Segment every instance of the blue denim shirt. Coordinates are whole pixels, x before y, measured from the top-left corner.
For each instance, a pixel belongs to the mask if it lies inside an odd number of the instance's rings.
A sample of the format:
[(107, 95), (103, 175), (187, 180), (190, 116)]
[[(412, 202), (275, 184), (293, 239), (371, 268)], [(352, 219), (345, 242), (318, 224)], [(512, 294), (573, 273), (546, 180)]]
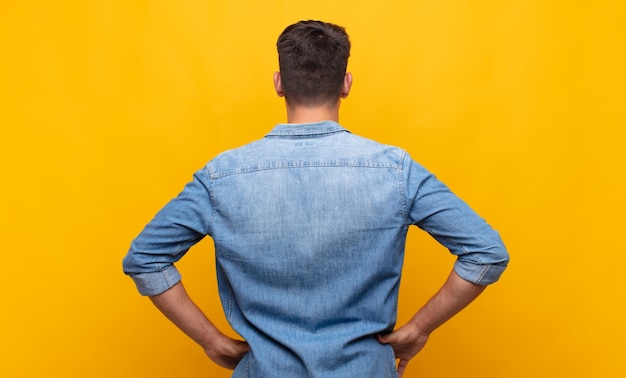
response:
[(395, 359), (391, 346), (379, 344), (373, 335), (392, 330), (396, 320), (398, 291), (408, 226), (415, 225), (426, 231), (458, 257), (454, 269), (462, 278), (480, 285), (490, 284), (498, 279), (508, 262), (508, 256), (498, 233), (430, 173), (410, 158), (405, 151), (354, 135), (335, 122), (325, 122), (297, 125), (279, 124), (265, 138), (219, 155), (197, 172), (181, 193), (164, 207), (133, 242), (123, 263), (124, 271), (133, 278), (142, 295), (156, 295), (175, 285), (181, 278), (174, 265), (190, 247), (207, 235), (214, 240), (220, 299), (231, 326), (250, 344), (250, 350), (234, 371), (233, 377), (395, 377)]

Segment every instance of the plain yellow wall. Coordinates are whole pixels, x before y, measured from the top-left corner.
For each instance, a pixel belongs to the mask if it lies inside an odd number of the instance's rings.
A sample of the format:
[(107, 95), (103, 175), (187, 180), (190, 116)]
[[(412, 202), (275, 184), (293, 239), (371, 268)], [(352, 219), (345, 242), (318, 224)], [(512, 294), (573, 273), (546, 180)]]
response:
[[(132, 238), (165, 202), (178, 193), (194, 171), (217, 153), (260, 137), (284, 118), (283, 102), (274, 94), (270, 79), (277, 66), (274, 41), (284, 26), (301, 19), (322, 19), (346, 26), (354, 46), (349, 67), (355, 78), (352, 95), (343, 103), (341, 122), (353, 132), (407, 149), (500, 230), (513, 258), (509, 270), (476, 303), (435, 333), (424, 351), (409, 365), (407, 377), (626, 377), (624, 246), (626, 115), (626, 9), (623, 1), (355, 1), (90, 1), (4, 1), (0, 7), (0, 147), (1, 161), (0, 230), (2, 239), (0, 377), (227, 377), (229, 372), (212, 365), (197, 347), (164, 319), (121, 272), (121, 261)], [(399, 317), (402, 323), (441, 285), (453, 261), (446, 251), (416, 229), (409, 238)], [(227, 327), (217, 298), (211, 241), (205, 239), (180, 264), (188, 290), (217, 325)]]

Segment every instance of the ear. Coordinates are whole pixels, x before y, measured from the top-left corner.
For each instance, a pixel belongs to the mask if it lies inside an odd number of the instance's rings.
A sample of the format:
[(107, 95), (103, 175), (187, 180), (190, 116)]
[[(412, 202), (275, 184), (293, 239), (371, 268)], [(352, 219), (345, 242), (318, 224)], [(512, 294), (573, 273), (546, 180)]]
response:
[(284, 97), (284, 93), (282, 89), (282, 86), (280, 72), (275, 72), (273, 76), (273, 80), (275, 89), (278, 96), (280, 97)]
[(341, 98), (346, 98), (348, 95), (351, 89), (352, 83), (353, 78), (351, 73), (347, 72), (345, 76), (342, 90), (341, 94)]

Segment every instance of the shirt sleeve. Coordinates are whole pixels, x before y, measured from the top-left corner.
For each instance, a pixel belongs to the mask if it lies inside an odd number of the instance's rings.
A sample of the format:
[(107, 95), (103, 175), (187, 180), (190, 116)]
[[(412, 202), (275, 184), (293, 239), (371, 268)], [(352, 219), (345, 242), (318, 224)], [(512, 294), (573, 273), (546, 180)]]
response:
[(457, 257), (454, 267), (455, 272), (463, 279), (481, 285), (487, 285), (497, 281), (505, 269), (509, 261), (509, 256), (498, 232), (494, 229), (462, 200), (432, 174), (417, 163), (408, 158), (404, 168), (408, 165), (408, 177), (407, 186), (410, 207), (409, 212), (410, 223), (416, 225), (428, 233)]
[(123, 272), (132, 278), (141, 294), (151, 296), (159, 294), (169, 289), (181, 280), (181, 276), (174, 265), (190, 248), (209, 233), (212, 210), (209, 188), (208, 173), (203, 169), (195, 173), (191, 182), (187, 184), (182, 192), (159, 211), (143, 230), (132, 242), (129, 250), (123, 261)]

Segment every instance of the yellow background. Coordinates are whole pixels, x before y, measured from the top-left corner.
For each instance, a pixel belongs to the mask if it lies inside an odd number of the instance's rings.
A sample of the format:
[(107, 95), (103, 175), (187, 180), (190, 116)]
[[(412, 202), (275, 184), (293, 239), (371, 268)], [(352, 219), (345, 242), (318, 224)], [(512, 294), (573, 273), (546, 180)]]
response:
[[(284, 118), (283, 102), (273, 92), (271, 77), (277, 66), (275, 40), (285, 25), (303, 19), (322, 19), (346, 26), (354, 45), (349, 68), (355, 78), (352, 95), (342, 105), (341, 123), (356, 133), (405, 148), (499, 229), (512, 255), (511, 267), (476, 303), (436, 332), (424, 351), (408, 366), (407, 377), (626, 377), (624, 246), (626, 115), (626, 9), (623, 1), (329, 1), (3, 1), (0, 7), (0, 147), (1, 161), (0, 230), (2, 243), (0, 377), (228, 377), (228, 372), (208, 362), (202, 351), (163, 318), (121, 272), (121, 261), (132, 238), (165, 202), (178, 193), (194, 171), (217, 153), (260, 137)], [(450, 255), (418, 230), (410, 233), (398, 321), (403, 322), (440, 286), (453, 262)], [(205, 239), (179, 265), (190, 294), (219, 326), (226, 327), (216, 293), (211, 242)]]

